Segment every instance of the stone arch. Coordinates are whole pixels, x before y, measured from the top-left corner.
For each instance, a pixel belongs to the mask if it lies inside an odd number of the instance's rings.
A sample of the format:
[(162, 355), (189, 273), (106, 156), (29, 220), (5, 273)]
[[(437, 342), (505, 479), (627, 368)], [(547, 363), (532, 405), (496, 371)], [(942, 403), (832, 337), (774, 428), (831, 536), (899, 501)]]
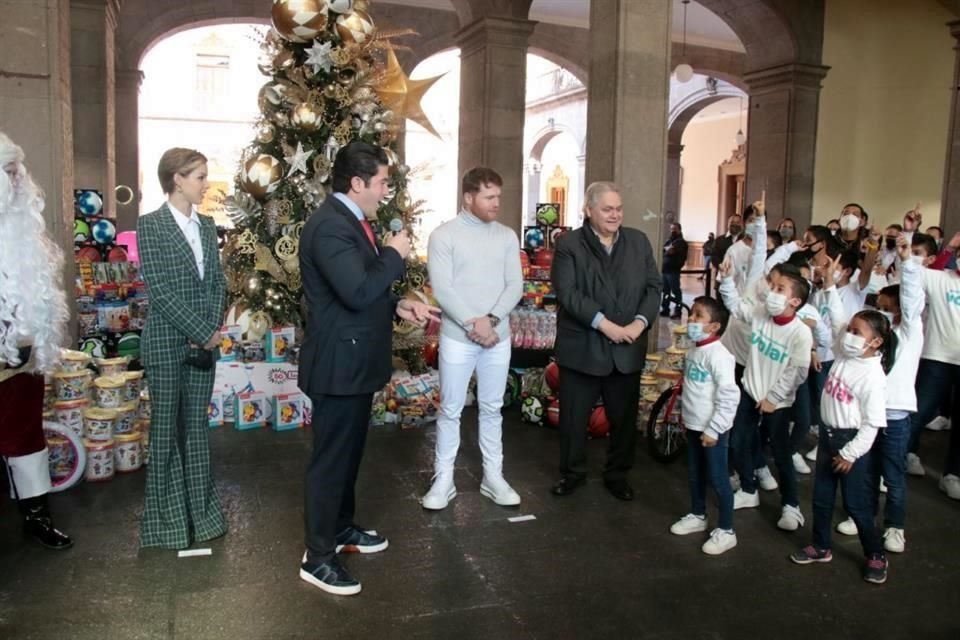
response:
[(547, 144), (553, 139), (559, 135), (566, 133), (576, 142), (582, 153), (585, 153), (585, 140), (579, 139), (573, 129), (566, 125), (562, 124), (546, 125), (536, 132), (531, 138), (532, 142), (528, 151), (524, 154), (525, 160), (540, 162), (544, 150)]
[(747, 98), (746, 93), (736, 88), (724, 86), (719, 86), (714, 94), (704, 89), (699, 90), (685, 97), (670, 109), (668, 116), (668, 142), (672, 144), (680, 144), (684, 130), (695, 115), (709, 105), (728, 98)]

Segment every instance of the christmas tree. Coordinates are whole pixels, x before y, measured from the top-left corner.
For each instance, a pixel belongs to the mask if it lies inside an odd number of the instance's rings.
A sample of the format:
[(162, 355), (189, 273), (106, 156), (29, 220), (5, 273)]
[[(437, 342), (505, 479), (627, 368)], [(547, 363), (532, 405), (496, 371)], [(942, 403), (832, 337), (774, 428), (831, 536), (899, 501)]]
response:
[[(355, 139), (384, 147), (391, 163), (391, 194), (378, 211), (379, 233), (388, 233), (390, 220), (400, 218), (411, 233), (422, 203), (412, 201), (407, 189), (409, 170), (395, 153), (395, 143), (405, 117), (414, 120), (435, 133), (419, 106), (421, 96), (437, 78), (411, 81), (399, 66), (390, 40), (410, 32), (378, 32), (370, 15), (368, 0), (274, 0), (272, 10), (273, 29), (263, 38), (260, 70), (271, 78), (259, 92), (259, 114), (254, 142), (244, 151), (237, 176), (235, 193), (222, 202), (235, 227), (228, 233), (222, 256), (229, 294), (228, 323), (240, 324), (249, 340), (260, 340), (272, 325), (303, 326), (302, 281), (299, 265), (299, 236), (306, 219), (329, 194), (332, 164), (338, 150)], [(403, 322), (395, 325), (394, 351), (413, 372), (423, 369), (423, 332)], [(408, 261), (405, 281), (395, 284), (396, 294), (423, 294), (426, 277), (425, 265), (413, 256)]]

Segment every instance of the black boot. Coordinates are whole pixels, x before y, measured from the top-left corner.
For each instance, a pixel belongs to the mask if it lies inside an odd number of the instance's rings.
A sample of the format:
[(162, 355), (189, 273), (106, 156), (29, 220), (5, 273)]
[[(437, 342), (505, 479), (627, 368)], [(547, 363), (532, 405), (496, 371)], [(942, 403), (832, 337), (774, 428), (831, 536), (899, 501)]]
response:
[(47, 548), (58, 550), (70, 548), (73, 544), (71, 538), (54, 527), (47, 504), (47, 494), (17, 501), (24, 518), (24, 531), (25, 535), (32, 538)]

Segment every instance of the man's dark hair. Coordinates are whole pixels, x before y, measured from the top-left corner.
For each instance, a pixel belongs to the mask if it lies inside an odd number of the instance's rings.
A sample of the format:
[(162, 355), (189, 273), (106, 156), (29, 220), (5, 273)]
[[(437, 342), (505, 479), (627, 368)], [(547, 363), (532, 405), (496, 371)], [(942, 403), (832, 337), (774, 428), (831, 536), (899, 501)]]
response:
[(944, 232), (943, 229), (939, 226), (929, 226), (926, 231), (935, 230), (939, 233), (941, 238), (945, 237), (944, 236)]
[(845, 252), (845, 247), (834, 237), (832, 235), (826, 244), (826, 253), (829, 258), (834, 259), (841, 254)]
[(899, 233), (903, 232), (903, 227), (899, 224), (894, 223), (894, 224), (887, 225), (886, 230), (893, 229), (897, 231)]
[(851, 202), (852, 203), (848, 203), (842, 207), (842, 210), (848, 207), (857, 207), (860, 211), (862, 215), (862, 219), (865, 221), (869, 219), (869, 216), (867, 212), (860, 204)]
[(928, 257), (937, 255), (938, 251), (935, 239), (931, 236), (925, 233), (915, 232), (912, 237), (911, 244), (912, 247), (923, 247)]
[(783, 245), (783, 240), (781, 235), (779, 231), (771, 229), (767, 231), (767, 238), (773, 242), (774, 248), (777, 248)]
[(855, 272), (860, 262), (860, 257), (858, 248), (853, 250), (849, 250), (842, 252), (840, 260), (840, 266), (841, 270), (850, 270), (851, 274)]
[(716, 334), (718, 336), (723, 334), (727, 326), (729, 318), (729, 313), (722, 303), (717, 299), (707, 296), (701, 296), (694, 299), (692, 307), (700, 306), (706, 313), (712, 322), (716, 322), (720, 324), (720, 328)]
[(350, 191), (352, 178), (360, 177), (369, 188), (371, 178), (377, 174), (380, 166), (389, 166), (389, 161), (385, 151), (381, 148), (362, 141), (354, 141), (339, 150), (334, 161), (332, 172), (332, 188), (335, 193), (346, 193)]
[(502, 187), (502, 178), (495, 170), (485, 167), (476, 167), (467, 171), (463, 176), (461, 183), (461, 193), (465, 195), (469, 193), (473, 194), (477, 193), (484, 187), (492, 185)]
[(748, 218), (751, 218), (757, 214), (757, 208), (752, 204), (748, 204), (745, 208), (743, 212), (742, 217), (744, 221)]
[(798, 267), (791, 264), (783, 263), (778, 265), (780, 276), (790, 281), (791, 289), (793, 296), (801, 300), (801, 306), (808, 302), (811, 292), (810, 286), (806, 279), (804, 279)]
[(822, 243), (827, 244), (833, 236), (830, 232), (829, 228), (823, 225), (812, 225), (807, 228), (807, 232), (815, 238), (817, 243)]
[(837, 219), (831, 219), (827, 222), (827, 226), (831, 224), (835, 224), (839, 226), (839, 220)]
[(682, 231), (682, 225), (678, 222), (672, 222), (671, 225), (676, 227), (678, 231)]

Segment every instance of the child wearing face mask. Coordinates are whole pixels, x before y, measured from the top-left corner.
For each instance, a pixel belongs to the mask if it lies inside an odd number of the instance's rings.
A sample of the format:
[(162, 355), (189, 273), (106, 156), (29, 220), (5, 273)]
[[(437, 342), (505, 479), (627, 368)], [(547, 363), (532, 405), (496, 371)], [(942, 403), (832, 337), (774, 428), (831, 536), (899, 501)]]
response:
[(886, 318), (877, 311), (868, 310), (857, 313), (837, 340), (835, 347), (836, 357), (821, 399), (821, 423), (813, 502), (814, 522), (812, 543), (791, 555), (789, 559), (798, 564), (823, 563), (832, 561), (831, 526), (838, 484), (842, 493), (844, 508), (856, 524), (865, 557), (863, 580), (879, 584), (886, 581), (888, 565), (880, 535), (873, 518), (873, 500), (870, 489), (871, 450), (878, 429), (886, 427), (886, 374), (892, 368), (896, 346), (896, 338)]
[(777, 527), (791, 531), (803, 525), (804, 519), (800, 510), (790, 440), (789, 417), (798, 387), (807, 379), (813, 340), (809, 327), (796, 317), (797, 310), (809, 299), (810, 286), (795, 267), (783, 264), (771, 279), (770, 290), (763, 299), (740, 298), (730, 279), (724, 276), (720, 289), (725, 303), (735, 317), (750, 324), (749, 350), (742, 380), (744, 391), (737, 412), (732, 433), (733, 463), (740, 476), (742, 486), (734, 495), (734, 509), (760, 506), (753, 477), (753, 463), (748, 444), (762, 420), (769, 430), (775, 462), (778, 470), (782, 512)]
[(692, 510), (671, 526), (670, 532), (679, 536), (707, 531), (706, 502), (706, 487), (708, 480), (718, 497), (718, 522), (701, 548), (705, 554), (718, 555), (738, 545), (733, 528), (733, 493), (727, 477), (729, 432), (741, 396), (735, 380), (735, 359), (719, 340), (727, 324), (728, 314), (719, 301), (703, 295), (693, 302), (686, 334), (696, 344), (686, 355), (682, 409), (688, 442), (688, 473)]
[[(881, 477), (885, 483), (887, 491), (884, 512), (883, 544), (886, 552), (903, 553), (905, 546), (906, 457), (910, 434), (910, 416), (917, 410), (917, 399), (914, 387), (924, 338), (922, 316), (925, 301), (922, 287), (923, 267), (911, 259), (910, 247), (905, 234), (901, 233), (897, 238), (898, 262), (897, 269), (902, 275), (902, 284), (885, 287), (878, 295), (878, 310), (889, 322), (897, 339), (895, 363), (887, 375), (886, 427), (879, 432), (871, 450), (873, 461), (870, 477), (873, 494), (873, 514), (877, 514)], [(838, 532), (847, 535), (856, 535), (858, 531), (854, 520), (850, 518), (836, 526)], [(834, 307), (839, 303), (834, 288), (828, 290), (828, 300)], [(838, 336), (842, 336), (847, 327), (837, 324), (834, 328)]]

